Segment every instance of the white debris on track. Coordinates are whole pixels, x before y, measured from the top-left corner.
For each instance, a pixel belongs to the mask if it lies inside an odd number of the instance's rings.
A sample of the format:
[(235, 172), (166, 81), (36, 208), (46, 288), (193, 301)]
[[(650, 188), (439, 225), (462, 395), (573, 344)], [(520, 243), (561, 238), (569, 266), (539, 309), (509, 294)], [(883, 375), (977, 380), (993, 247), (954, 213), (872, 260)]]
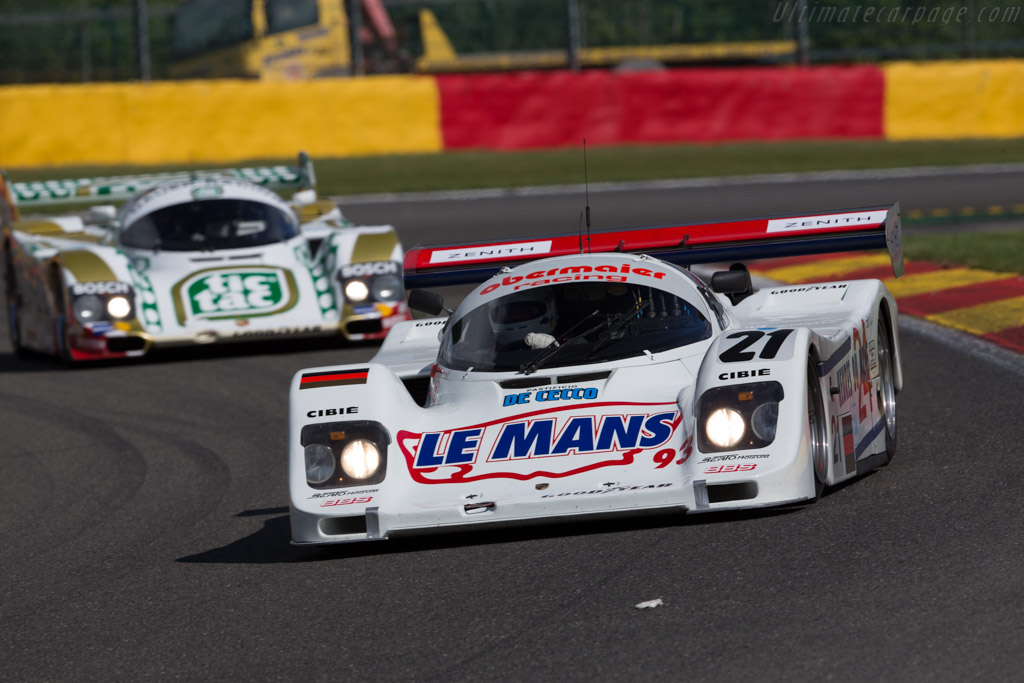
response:
[(661, 598), (657, 598), (652, 600), (646, 601), (639, 603), (634, 606), (637, 609), (643, 609), (654, 608), (660, 606), (664, 604)]

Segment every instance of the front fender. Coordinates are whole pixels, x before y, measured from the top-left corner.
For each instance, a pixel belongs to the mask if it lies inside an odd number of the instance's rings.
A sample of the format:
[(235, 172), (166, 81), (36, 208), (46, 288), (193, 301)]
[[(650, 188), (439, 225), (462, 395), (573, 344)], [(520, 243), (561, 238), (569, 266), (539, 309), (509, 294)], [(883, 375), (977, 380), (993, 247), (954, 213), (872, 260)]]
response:
[[(338, 452), (352, 429), (366, 429), (368, 425), (379, 425), (386, 435), (382, 456), (388, 477), (397, 476), (403, 466), (401, 453), (395, 441), (397, 430), (404, 424), (420, 416), (424, 410), (413, 399), (399, 378), (384, 364), (371, 363), (360, 365), (332, 366), (300, 370), (293, 378), (290, 390), (289, 434), (289, 484), (292, 509), (313, 513), (320, 510), (325, 496), (344, 497), (347, 491), (366, 492), (366, 481), (334, 478), (320, 485), (310, 485), (306, 478), (305, 453), (302, 436), (304, 428), (326, 430), (336, 442), (330, 445)], [(346, 514), (363, 514), (374, 497), (372, 493), (356, 497), (369, 499), (348, 505), (338, 511)]]
[[(816, 336), (809, 328), (777, 328), (759, 327), (725, 331), (711, 346), (702, 363), (697, 380), (694, 410), (697, 436), (694, 454), (687, 463), (695, 480), (705, 482), (709, 492), (709, 509), (769, 505), (808, 499), (815, 495), (809, 453), (809, 433), (806, 421), (808, 374), (816, 366), (809, 364)], [(732, 405), (744, 418), (744, 435), (732, 448), (717, 447), (706, 435), (706, 421), (717, 405)], [(754, 408), (778, 400), (778, 414), (774, 438), (767, 443), (755, 435), (750, 425)]]

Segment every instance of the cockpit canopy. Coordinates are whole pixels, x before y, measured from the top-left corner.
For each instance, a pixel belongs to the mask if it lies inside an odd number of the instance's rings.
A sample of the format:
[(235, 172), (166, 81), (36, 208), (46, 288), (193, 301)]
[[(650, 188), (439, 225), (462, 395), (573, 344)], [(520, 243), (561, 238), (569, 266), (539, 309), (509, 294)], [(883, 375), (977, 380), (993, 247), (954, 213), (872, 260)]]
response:
[(298, 235), (298, 223), (295, 216), (272, 205), (254, 200), (238, 198), (217, 198), (197, 200), (167, 205), (142, 216), (122, 229), (120, 241), (123, 246), (144, 249), (174, 251), (204, 251), (258, 247), (287, 240)]
[(713, 332), (705, 307), (673, 293), (647, 285), (628, 282), (580, 281), (540, 286), (513, 292), (485, 302), (450, 323), (440, 346), (439, 361), (442, 366), (453, 369), (486, 372), (518, 371), (543, 357), (543, 367), (556, 367), (603, 362), (663, 351), (708, 339)]

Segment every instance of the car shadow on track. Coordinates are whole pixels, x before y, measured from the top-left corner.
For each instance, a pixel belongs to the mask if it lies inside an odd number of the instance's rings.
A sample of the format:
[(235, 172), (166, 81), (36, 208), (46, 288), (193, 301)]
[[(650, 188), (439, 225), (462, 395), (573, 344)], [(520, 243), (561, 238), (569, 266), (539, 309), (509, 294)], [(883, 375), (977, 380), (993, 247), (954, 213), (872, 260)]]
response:
[(0, 352), (0, 374), (13, 373), (24, 373), (53, 371), (59, 368), (58, 363), (53, 359), (42, 355), (26, 354), (22, 357), (10, 351)]
[(290, 545), (290, 524), (286, 507), (242, 511), (236, 517), (246, 517), (272, 515), (258, 531), (221, 547), (178, 558), (176, 562), (189, 563), (237, 564), (264, 564), (323, 561), (424, 551), (448, 548), (520, 542), (555, 538), (726, 523), (734, 523), (792, 514), (804, 509), (805, 505), (687, 515), (660, 514), (642, 517), (554, 523), (539, 526), (463, 531), (425, 536), (406, 537), (384, 541), (307, 547)]
[(264, 341), (185, 347), (169, 349), (157, 349), (142, 357), (72, 363), (63, 363), (53, 356), (27, 351), (21, 356), (10, 351), (0, 352), (0, 375), (11, 373), (50, 372), (72, 371), (89, 368), (126, 368), (153, 363), (160, 364), (190, 361), (216, 361), (227, 358), (267, 355), (277, 356), (295, 353), (374, 348), (380, 343), (375, 341), (359, 342), (348, 342), (338, 337)]

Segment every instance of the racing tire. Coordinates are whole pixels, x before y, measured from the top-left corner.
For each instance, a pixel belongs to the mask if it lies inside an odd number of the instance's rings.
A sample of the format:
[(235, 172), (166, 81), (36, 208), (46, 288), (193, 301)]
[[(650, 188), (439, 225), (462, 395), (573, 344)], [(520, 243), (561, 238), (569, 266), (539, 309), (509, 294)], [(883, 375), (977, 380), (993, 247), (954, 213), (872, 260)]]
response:
[(66, 329), (67, 325), (66, 320), (66, 316), (63, 312), (57, 315), (54, 325), (56, 356), (59, 362), (65, 364), (70, 364), (72, 360)]
[(57, 310), (54, 320), (54, 342), (55, 354), (59, 362), (63, 364), (71, 364), (72, 360), (67, 332), (68, 315), (65, 294), (64, 277), (56, 270), (54, 276), (54, 294)]
[(893, 362), (893, 350), (891, 327), (888, 316), (885, 312), (880, 312), (879, 319), (878, 352), (879, 384), (876, 397), (885, 425), (885, 455), (882, 461), (882, 467), (890, 463), (896, 452), (898, 434), (897, 425), (896, 396)]
[(19, 308), (16, 302), (8, 300), (7, 305), (7, 312), (9, 339), (11, 347), (15, 355), (20, 358), (27, 358), (27, 351), (21, 342), (19, 323)]
[(823, 493), (826, 481), (829, 453), (828, 430), (823, 398), (820, 382), (817, 373), (817, 363), (810, 357), (807, 364), (807, 422), (809, 438), (808, 451), (812, 466), (811, 470), (814, 489), (814, 494), (810, 501), (817, 501)]
[(8, 257), (5, 263), (5, 274), (4, 279), (9, 339), (13, 351), (18, 358), (25, 358), (28, 354), (27, 349), (21, 344), (20, 311), (20, 305), (13, 266)]

